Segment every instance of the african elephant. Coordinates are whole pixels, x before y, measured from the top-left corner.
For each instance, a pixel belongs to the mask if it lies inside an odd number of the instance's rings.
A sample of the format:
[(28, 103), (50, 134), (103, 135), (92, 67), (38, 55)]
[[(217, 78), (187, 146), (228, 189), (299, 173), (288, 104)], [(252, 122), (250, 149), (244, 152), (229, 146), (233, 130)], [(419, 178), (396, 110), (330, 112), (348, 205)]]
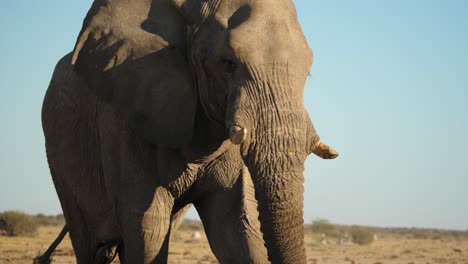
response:
[(290, 0), (95, 0), (85, 19), (73, 51), (59, 61), (44, 100), (42, 118), (49, 166), (64, 213), (78, 263), (98, 263), (106, 261), (98, 254), (111, 245), (124, 263), (167, 263), (169, 237), (176, 221), (188, 204), (194, 204), (204, 225), (213, 253), (223, 263), (306, 263), (303, 235), (303, 171), (305, 158), (312, 152), (323, 158), (335, 158), (338, 154), (320, 141), (303, 104), (303, 89), (313, 57), (296, 17), (295, 8)]

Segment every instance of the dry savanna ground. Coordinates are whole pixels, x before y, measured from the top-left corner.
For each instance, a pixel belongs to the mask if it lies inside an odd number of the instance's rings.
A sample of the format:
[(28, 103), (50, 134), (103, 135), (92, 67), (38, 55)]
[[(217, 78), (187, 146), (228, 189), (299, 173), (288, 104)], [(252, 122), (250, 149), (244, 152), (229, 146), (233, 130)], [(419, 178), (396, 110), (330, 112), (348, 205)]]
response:
[[(468, 264), (468, 238), (464, 237), (448, 236), (444, 237), (416, 238), (412, 235), (398, 234), (379, 234), (374, 242), (368, 245), (358, 245), (338, 239), (328, 238), (306, 229), (306, 243), (308, 263), (319, 264), (359, 264), (423, 264), (432, 263)], [(38, 235), (31, 237), (14, 237), (0, 236), (0, 263), (32, 263), (32, 259), (46, 249), (60, 231), (60, 226), (39, 227)], [(201, 226), (192, 224), (188, 226), (182, 226), (172, 239), (170, 247), (169, 263), (218, 263), (212, 254)], [(53, 256), (53, 263), (75, 263), (73, 252), (69, 238), (65, 238)], [(201, 235), (197, 240), (192, 238), (197, 229)], [(117, 259), (114, 263), (118, 263)]]

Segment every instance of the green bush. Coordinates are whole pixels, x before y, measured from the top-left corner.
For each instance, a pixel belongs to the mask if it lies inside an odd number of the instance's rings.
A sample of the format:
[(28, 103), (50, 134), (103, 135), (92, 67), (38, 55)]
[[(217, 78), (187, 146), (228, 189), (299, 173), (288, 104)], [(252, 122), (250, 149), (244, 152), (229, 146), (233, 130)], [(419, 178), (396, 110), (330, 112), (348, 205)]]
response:
[(373, 242), (374, 238), (374, 236), (372, 232), (363, 229), (355, 228), (353, 229), (352, 229), (350, 233), (353, 243), (355, 243), (361, 245), (365, 245), (370, 244)]
[(331, 223), (327, 220), (325, 219), (316, 219), (318, 220), (314, 220), (311, 226), (311, 229), (313, 232), (323, 234), (329, 237), (337, 237), (339, 234), (339, 230)]
[(17, 211), (6, 211), (0, 214), (0, 218), (5, 220), (6, 224), (4, 228), (6, 235), (11, 236), (32, 236), (37, 233), (38, 225), (36, 221), (30, 216), (24, 213)]
[(63, 225), (65, 224), (65, 220), (64, 219), (63, 214), (55, 215), (51, 215), (37, 214), (33, 216), (33, 220), (38, 223), (39, 226), (54, 226)]

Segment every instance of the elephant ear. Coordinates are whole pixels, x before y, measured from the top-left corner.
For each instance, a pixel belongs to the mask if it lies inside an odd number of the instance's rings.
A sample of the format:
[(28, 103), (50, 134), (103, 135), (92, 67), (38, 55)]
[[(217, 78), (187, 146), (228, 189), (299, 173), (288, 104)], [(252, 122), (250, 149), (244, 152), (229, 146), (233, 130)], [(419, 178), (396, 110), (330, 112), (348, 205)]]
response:
[(186, 25), (179, 12), (163, 0), (95, 0), (85, 19), (73, 53), (72, 63), (76, 72), (83, 77), (99, 99), (121, 110), (128, 111), (137, 133), (141, 133), (151, 143), (177, 148), (185, 146), (191, 142), (198, 95), (195, 89), (186, 54)]

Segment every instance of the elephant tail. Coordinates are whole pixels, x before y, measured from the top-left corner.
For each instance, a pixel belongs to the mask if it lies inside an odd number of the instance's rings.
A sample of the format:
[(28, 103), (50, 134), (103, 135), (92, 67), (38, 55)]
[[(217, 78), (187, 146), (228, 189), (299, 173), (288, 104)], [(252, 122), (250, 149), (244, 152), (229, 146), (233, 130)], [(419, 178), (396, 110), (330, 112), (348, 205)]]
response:
[(54, 241), (49, 247), (43, 255), (39, 256), (38, 256), (34, 259), (33, 264), (50, 264), (51, 262), (51, 256), (53, 252), (54, 252), (56, 248), (61, 242), (65, 236), (67, 234), (68, 230), (67, 226), (65, 225), (58, 236)]

